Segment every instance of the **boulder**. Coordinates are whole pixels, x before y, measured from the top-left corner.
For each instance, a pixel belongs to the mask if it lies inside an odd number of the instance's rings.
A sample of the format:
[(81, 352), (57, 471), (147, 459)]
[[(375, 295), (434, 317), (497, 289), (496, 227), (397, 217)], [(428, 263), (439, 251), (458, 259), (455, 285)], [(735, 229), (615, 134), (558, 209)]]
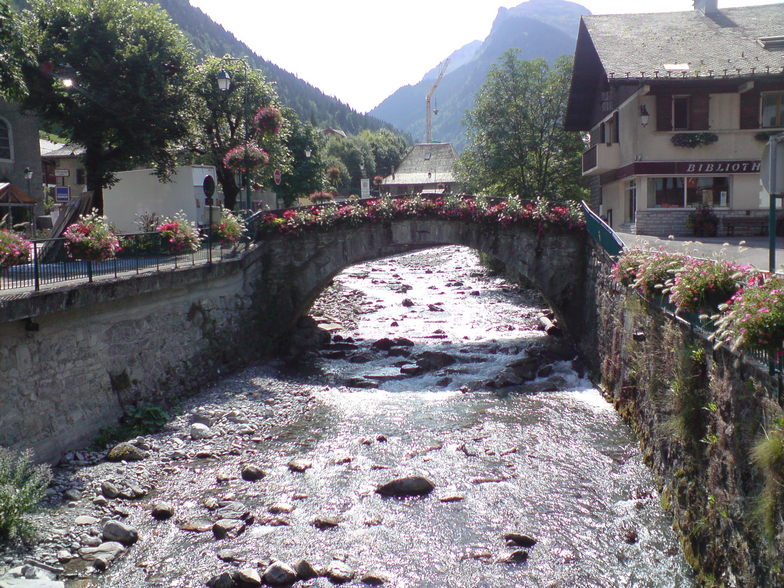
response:
[(370, 571), (372, 572), (365, 573), (360, 579), (361, 582), (365, 584), (375, 586), (380, 586), (390, 581), (387, 576), (379, 572)]
[(213, 433), (209, 426), (202, 423), (193, 423), (190, 428), (190, 436), (192, 440), (197, 440), (208, 439), (212, 437)]
[(258, 466), (251, 464), (244, 464), (241, 470), (241, 475), (243, 480), (250, 481), (258, 481), (266, 476), (266, 472)]
[(120, 493), (119, 488), (112, 482), (108, 481), (104, 481), (101, 485), (101, 492), (104, 497), (109, 499), (113, 499), (118, 497)]
[(246, 524), (244, 521), (237, 519), (220, 519), (214, 523), (212, 527), (213, 535), (218, 539), (224, 539), (228, 537), (237, 537), (245, 530)]
[(300, 459), (294, 459), (288, 463), (289, 470), (293, 472), (302, 473), (314, 466), (310, 460)]
[(392, 480), (378, 487), (375, 491), (383, 496), (401, 497), (416, 496), (423, 496), (428, 494), (433, 491), (435, 487), (433, 483), (427, 479), (421, 476), (409, 476)]
[(311, 563), (304, 559), (302, 559), (295, 563), (294, 568), (296, 572), (298, 579), (303, 580), (307, 580), (312, 579), (318, 577), (318, 573)]
[(311, 525), (318, 529), (323, 530), (334, 528), (340, 525), (342, 519), (338, 517), (323, 516), (319, 516), (311, 522)]
[(238, 585), (235, 579), (236, 572), (234, 570), (230, 572), (223, 572), (214, 576), (207, 581), (206, 584), (209, 588), (236, 588)]
[(244, 587), (256, 587), (262, 585), (262, 581), (258, 571), (252, 568), (244, 568), (236, 571), (235, 578), (240, 585)]
[(334, 583), (339, 584), (345, 583), (351, 581), (355, 576), (355, 571), (343, 562), (335, 560), (328, 567), (326, 571), (326, 577)]
[(103, 529), (102, 537), (104, 541), (111, 542), (117, 542), (127, 546), (135, 543), (139, 539), (138, 532), (135, 528), (120, 521), (113, 520), (106, 523)]
[(415, 356), (416, 361), (416, 365), (425, 371), (437, 370), (455, 363), (456, 359), (451, 355), (447, 353), (435, 351), (425, 351)]
[(266, 569), (263, 575), (263, 581), (272, 586), (287, 586), (297, 581), (298, 577), (296, 571), (289, 565), (283, 562), (275, 561), (270, 564)]
[(508, 544), (528, 548), (533, 547), (537, 543), (537, 539), (536, 539), (529, 535), (521, 533), (511, 532), (503, 535), (504, 540), (506, 540)]
[(141, 461), (149, 456), (148, 452), (128, 442), (123, 442), (114, 446), (108, 453), (106, 459), (111, 462), (130, 461)]

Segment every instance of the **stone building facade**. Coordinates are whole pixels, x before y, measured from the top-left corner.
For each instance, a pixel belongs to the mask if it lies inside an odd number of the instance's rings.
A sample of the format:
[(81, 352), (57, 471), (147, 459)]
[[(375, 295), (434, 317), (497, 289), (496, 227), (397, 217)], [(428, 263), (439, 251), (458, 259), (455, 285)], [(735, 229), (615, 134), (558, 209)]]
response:
[(28, 183), (24, 176), (24, 171), (27, 167), (34, 172), (29, 184), (29, 195), (40, 204), (43, 200), (43, 186), (42, 167), (39, 144), (39, 126), (38, 121), (33, 115), (22, 113), (16, 104), (0, 101), (0, 182), (9, 182), (23, 192), (28, 193)]

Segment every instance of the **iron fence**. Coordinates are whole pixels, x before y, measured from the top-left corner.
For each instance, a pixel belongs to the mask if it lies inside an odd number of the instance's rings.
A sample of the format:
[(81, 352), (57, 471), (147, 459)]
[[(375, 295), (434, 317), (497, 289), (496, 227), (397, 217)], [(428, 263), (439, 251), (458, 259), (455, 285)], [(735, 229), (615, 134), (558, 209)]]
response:
[[(38, 291), (44, 286), (68, 282), (92, 282), (97, 280), (144, 273), (175, 270), (180, 268), (219, 261), (237, 255), (237, 246), (225, 246), (213, 240), (207, 231), (199, 249), (193, 252), (179, 253), (169, 251), (159, 232), (118, 235), (122, 248), (115, 257), (105, 261), (70, 260), (63, 250), (65, 238), (32, 240), (31, 262), (0, 269), (0, 292), (30, 289)], [(56, 261), (45, 261), (56, 251)]]

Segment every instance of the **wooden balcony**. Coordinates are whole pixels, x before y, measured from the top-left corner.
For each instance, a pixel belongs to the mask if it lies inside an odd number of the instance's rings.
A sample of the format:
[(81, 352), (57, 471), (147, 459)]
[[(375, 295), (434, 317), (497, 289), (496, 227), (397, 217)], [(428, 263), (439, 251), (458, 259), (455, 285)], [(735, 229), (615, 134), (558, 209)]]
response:
[(619, 143), (608, 144), (600, 143), (590, 147), (582, 156), (582, 175), (596, 175), (617, 168), (620, 163), (620, 147)]

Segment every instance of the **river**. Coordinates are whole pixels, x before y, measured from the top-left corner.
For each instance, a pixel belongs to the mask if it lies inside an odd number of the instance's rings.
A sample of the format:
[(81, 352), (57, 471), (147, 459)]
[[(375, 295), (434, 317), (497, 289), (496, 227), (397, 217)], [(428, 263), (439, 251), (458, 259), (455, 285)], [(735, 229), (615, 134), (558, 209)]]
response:
[[(214, 575), (239, 567), (263, 569), (272, 559), (292, 563), (303, 558), (319, 568), (336, 561), (355, 572), (354, 586), (367, 571), (388, 579), (387, 586), (456, 587), (692, 587), (692, 578), (631, 431), (572, 362), (564, 359), (561, 345), (535, 380), (507, 387), (497, 376), (531, 349), (545, 349), (546, 336), (534, 327), (542, 304), (536, 295), (484, 270), (470, 249), (446, 247), (358, 265), (339, 275), (311, 313), (333, 330), (333, 344), (294, 363), (270, 362), (232, 376), (187, 404), (163, 433), (146, 437), (154, 454), (147, 465), (98, 464), (72, 471), (70, 479), (81, 479), (86, 496), (96, 492), (101, 479), (132, 480), (150, 490), (143, 500), (124, 501), (118, 513), (139, 530), (141, 539), (103, 575), (69, 586), (201, 586)], [(212, 533), (181, 530), (195, 521), (215, 522), (217, 501), (239, 501), (256, 519), (236, 537), (216, 540)], [(383, 497), (374, 490), (388, 480), (407, 475), (423, 475), (436, 486), (429, 496), (404, 499)], [(537, 540), (516, 563), (507, 560), (519, 548), (505, 544), (504, 533), (525, 534)], [(174, 504), (175, 516), (166, 522), (152, 519), (149, 505), (161, 499)], [(213, 437), (193, 442), (186, 433), (194, 421), (209, 425)], [(261, 466), (267, 475), (254, 483), (238, 474), (247, 462)], [(426, 350), (438, 365), (414, 365)], [(297, 586), (330, 586), (327, 578), (315, 578)], [(96, 518), (118, 514), (114, 500)], [(70, 529), (71, 537), (78, 541), (82, 530)], [(496, 378), (496, 388), (480, 385)], [(396, 345), (376, 343), (386, 338)]]

